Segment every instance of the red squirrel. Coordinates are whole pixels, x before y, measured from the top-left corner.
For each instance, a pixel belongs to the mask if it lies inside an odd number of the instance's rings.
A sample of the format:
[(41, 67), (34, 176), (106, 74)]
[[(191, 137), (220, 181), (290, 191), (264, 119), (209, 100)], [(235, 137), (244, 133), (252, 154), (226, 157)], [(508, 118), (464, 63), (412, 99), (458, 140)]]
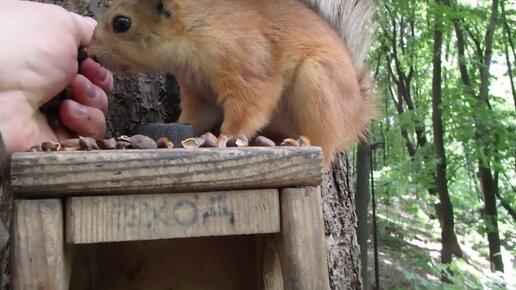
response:
[[(341, 37), (352, 43), (366, 31), (353, 31), (352, 19), (344, 19), (347, 15), (336, 15), (347, 11), (331, 10), (346, 7), (358, 23), (363, 16), (354, 1), (298, 0), (115, 0), (97, 26), (88, 53), (93, 56), (104, 66), (116, 73), (169, 73), (175, 76), (180, 87), (181, 114), (178, 121), (192, 124), (198, 135), (220, 127), (220, 136), (229, 137), (240, 135), (251, 137), (260, 134), (275, 140), (305, 136), (315, 145), (322, 148), (324, 165), (326, 169), (331, 163), (337, 150), (348, 150), (362, 137), (377, 114), (367, 70), (359, 66), (363, 59), (354, 64), (350, 51)], [(371, 13), (371, 0), (364, 0), (370, 6), (363, 8)], [(359, 57), (364, 58), (363, 48)], [(359, 24), (356, 29), (364, 29)]]

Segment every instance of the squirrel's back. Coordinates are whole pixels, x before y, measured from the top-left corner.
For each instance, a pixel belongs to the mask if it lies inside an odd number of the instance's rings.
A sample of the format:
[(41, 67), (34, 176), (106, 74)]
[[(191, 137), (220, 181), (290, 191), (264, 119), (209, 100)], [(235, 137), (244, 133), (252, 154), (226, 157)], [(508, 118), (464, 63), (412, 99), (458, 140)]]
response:
[[(363, 135), (376, 113), (366, 73), (356, 56), (349, 53), (348, 46), (355, 47), (350, 41), (358, 34), (350, 34), (344, 42), (342, 30), (335, 29), (338, 25), (317, 13), (299, 0), (159, 0), (155, 1), (135, 0), (115, 0), (104, 20), (97, 26), (91, 49), (103, 65), (116, 71), (137, 72), (169, 72), (174, 74), (180, 85), (182, 110), (179, 122), (192, 123), (199, 134), (219, 127), (221, 135), (233, 136), (240, 135), (253, 136), (260, 132), (277, 137), (296, 137), (300, 135), (308, 137), (314, 145), (322, 147), (326, 167), (330, 164), (336, 150), (349, 148)], [(312, 9), (329, 9), (326, 5)]]

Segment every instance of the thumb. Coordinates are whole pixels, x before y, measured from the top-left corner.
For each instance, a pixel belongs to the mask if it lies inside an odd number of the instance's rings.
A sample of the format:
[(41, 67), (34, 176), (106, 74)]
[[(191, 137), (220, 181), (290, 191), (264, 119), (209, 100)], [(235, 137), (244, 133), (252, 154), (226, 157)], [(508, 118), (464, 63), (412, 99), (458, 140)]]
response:
[(74, 26), (78, 29), (75, 32), (75, 36), (78, 44), (82, 47), (85, 47), (89, 45), (92, 39), (95, 27), (96, 27), (97, 23), (93, 18), (79, 15), (75, 13), (71, 13), (73, 16), (76, 25)]

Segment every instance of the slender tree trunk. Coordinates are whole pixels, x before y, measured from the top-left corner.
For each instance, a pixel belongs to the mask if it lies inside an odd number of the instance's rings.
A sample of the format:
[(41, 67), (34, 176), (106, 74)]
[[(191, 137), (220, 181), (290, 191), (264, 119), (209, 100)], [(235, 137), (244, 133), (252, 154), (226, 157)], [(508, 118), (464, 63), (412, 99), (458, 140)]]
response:
[[(396, 28), (397, 26), (393, 23), (394, 31), (390, 31), (384, 32), (386, 39), (390, 39), (389, 43), (386, 46), (390, 45), (393, 51), (388, 58), (386, 57), (389, 76), (394, 82), (397, 88), (398, 95), (396, 99), (394, 91), (390, 90), (391, 97), (397, 110), (400, 115), (404, 113), (404, 100), (410, 111), (414, 112), (416, 108), (410, 92), (412, 76), (413, 76), (415, 70), (412, 66), (408, 74), (404, 72), (402, 68), (396, 52), (398, 44), (396, 40), (397, 34)], [(424, 128), (419, 124), (415, 129), (417, 143), (411, 140), (410, 135), (407, 129), (402, 127), (401, 130), (401, 135), (403, 136), (408, 153), (412, 161), (414, 161), (418, 149), (427, 145), (428, 141), (426, 137)], [(451, 248), (452, 254), (459, 258), (465, 258), (455, 232), (454, 227), (452, 227)], [(433, 203), (433, 205), (442, 230), (446, 227), (443, 220), (442, 204)], [(430, 187), (426, 189), (430, 195), (434, 196), (438, 195), (437, 189), (434, 187)], [(398, 76), (396, 77), (392, 68), (391, 64), (393, 60), (396, 65), (396, 72)], [(433, 175), (429, 178), (436, 179)], [(402, 38), (405, 36), (401, 35), (398, 37)], [(422, 161), (427, 163), (427, 160)], [(421, 124), (424, 122), (418, 122)]]
[[(491, 267), (493, 271), (504, 271), (503, 262), (500, 249), (500, 238), (499, 238), (497, 209), (496, 202), (496, 193), (497, 189), (494, 181), (489, 163), (479, 157), (479, 178), (481, 183), (482, 191), (484, 195), (485, 211), (485, 220), (490, 252)], [(481, 70), (481, 83), (478, 98), (481, 105), (488, 106), (488, 93), (490, 81), (489, 78), (490, 74), (489, 72), (492, 56), (492, 49), (494, 33), (496, 26), (498, 15), (498, 0), (493, 0), (492, 4), (490, 21), (487, 30), (484, 41), (485, 45), (485, 49), (483, 63)], [(477, 126), (477, 142), (482, 143), (485, 136), (488, 136), (488, 130), (479, 120), (477, 124), (482, 126)], [(487, 146), (482, 146), (485, 148), (482, 153), (487, 157), (490, 152)], [(495, 144), (489, 144), (491, 147)]]
[(516, 222), (516, 211), (507, 200), (502, 197), (498, 191), (497, 190), (496, 195), (502, 206), (508, 213), (514, 219), (512, 220)]
[[(448, 264), (452, 262), (452, 255), (454, 231), (454, 220), (453, 207), (450, 198), (447, 185), (446, 168), (446, 155), (444, 145), (444, 129), (442, 123), (442, 112), (441, 108), (442, 100), (442, 76), (441, 57), (442, 53), (443, 33), (442, 31), (443, 25), (441, 17), (436, 15), (434, 35), (433, 64), (432, 93), (432, 107), (433, 111), (432, 115), (434, 139), (434, 150), (437, 158), (435, 175), (436, 179), (436, 189), (439, 196), (442, 219), (442, 224), (441, 241), (442, 245), (441, 254), (441, 263)], [(436, 0), (437, 4), (441, 4), (440, 0)], [(448, 280), (445, 275), (443, 280)]]
[(368, 208), (370, 197), (370, 186), (369, 181), (371, 166), (370, 167), (371, 156), (371, 152), (369, 144), (363, 141), (358, 146), (356, 161), (356, 168), (357, 172), (356, 183), (356, 214), (358, 221), (357, 233), (360, 250), (361, 271), (361, 275), (363, 283), (363, 289), (368, 289), (368, 262), (367, 244), (369, 235), (368, 226)]
[(496, 197), (494, 192), (495, 188), (495, 183), (489, 167), (479, 163), (479, 178), (481, 183), (482, 191), (484, 194), (484, 217), (486, 226), (488, 242), (489, 242), (489, 255), (491, 263), (491, 270), (503, 272), (504, 270), (503, 262), (501, 254), (501, 247), (498, 228), (497, 217)]
[[(495, 144), (486, 144), (485, 137), (489, 135), (488, 129), (482, 120), (473, 115), (475, 126), (475, 140), (478, 148), (482, 148), (478, 154), (486, 157), (479, 156), (478, 161), (478, 174), (484, 199), (484, 206), (485, 222), (488, 233), (488, 238), (492, 270), (503, 271), (503, 262), (500, 250), (500, 243), (497, 220), (498, 219), (496, 207), (496, 188), (493, 179), (489, 162), (485, 160), (491, 153), (490, 148)], [(492, 51), (494, 32), (497, 25), (499, 4), (498, 0), (492, 0), (490, 19), (484, 39), (484, 51), (482, 59), (478, 59), (480, 74), (480, 86), (478, 94), (475, 95), (471, 80), (465, 62), (465, 53), (466, 43), (463, 30), (460, 25), (460, 21), (456, 18), (453, 22), (457, 38), (459, 66), (462, 81), (468, 94), (472, 97), (476, 97), (480, 106), (488, 107), (489, 87), (490, 81), (489, 77), (490, 75), (489, 71), (492, 57)], [(449, 0), (443, 0), (444, 4), (453, 9)]]

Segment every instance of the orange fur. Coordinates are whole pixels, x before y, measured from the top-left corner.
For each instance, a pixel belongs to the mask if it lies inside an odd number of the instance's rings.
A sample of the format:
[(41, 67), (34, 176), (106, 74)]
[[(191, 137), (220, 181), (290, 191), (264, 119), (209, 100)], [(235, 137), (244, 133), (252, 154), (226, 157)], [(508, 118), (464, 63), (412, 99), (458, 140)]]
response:
[[(330, 164), (337, 150), (350, 148), (364, 134), (373, 118), (377, 116), (366, 71), (356, 73), (346, 46), (335, 31), (322, 17), (297, 0), (115, 0), (104, 18), (97, 27), (92, 44), (88, 51), (96, 56), (100, 63), (116, 72), (137, 73), (173, 73), (177, 79), (181, 89), (181, 103), (182, 111), (179, 121), (191, 123), (199, 134), (218, 126), (221, 134), (231, 136), (242, 134), (250, 137), (258, 133), (279, 138), (307, 136), (313, 145), (322, 147), (325, 167)], [(115, 33), (111, 27), (113, 19), (117, 14), (131, 17), (132, 26), (126, 33)], [(160, 14), (156, 7), (160, 2), (169, 15)]]

